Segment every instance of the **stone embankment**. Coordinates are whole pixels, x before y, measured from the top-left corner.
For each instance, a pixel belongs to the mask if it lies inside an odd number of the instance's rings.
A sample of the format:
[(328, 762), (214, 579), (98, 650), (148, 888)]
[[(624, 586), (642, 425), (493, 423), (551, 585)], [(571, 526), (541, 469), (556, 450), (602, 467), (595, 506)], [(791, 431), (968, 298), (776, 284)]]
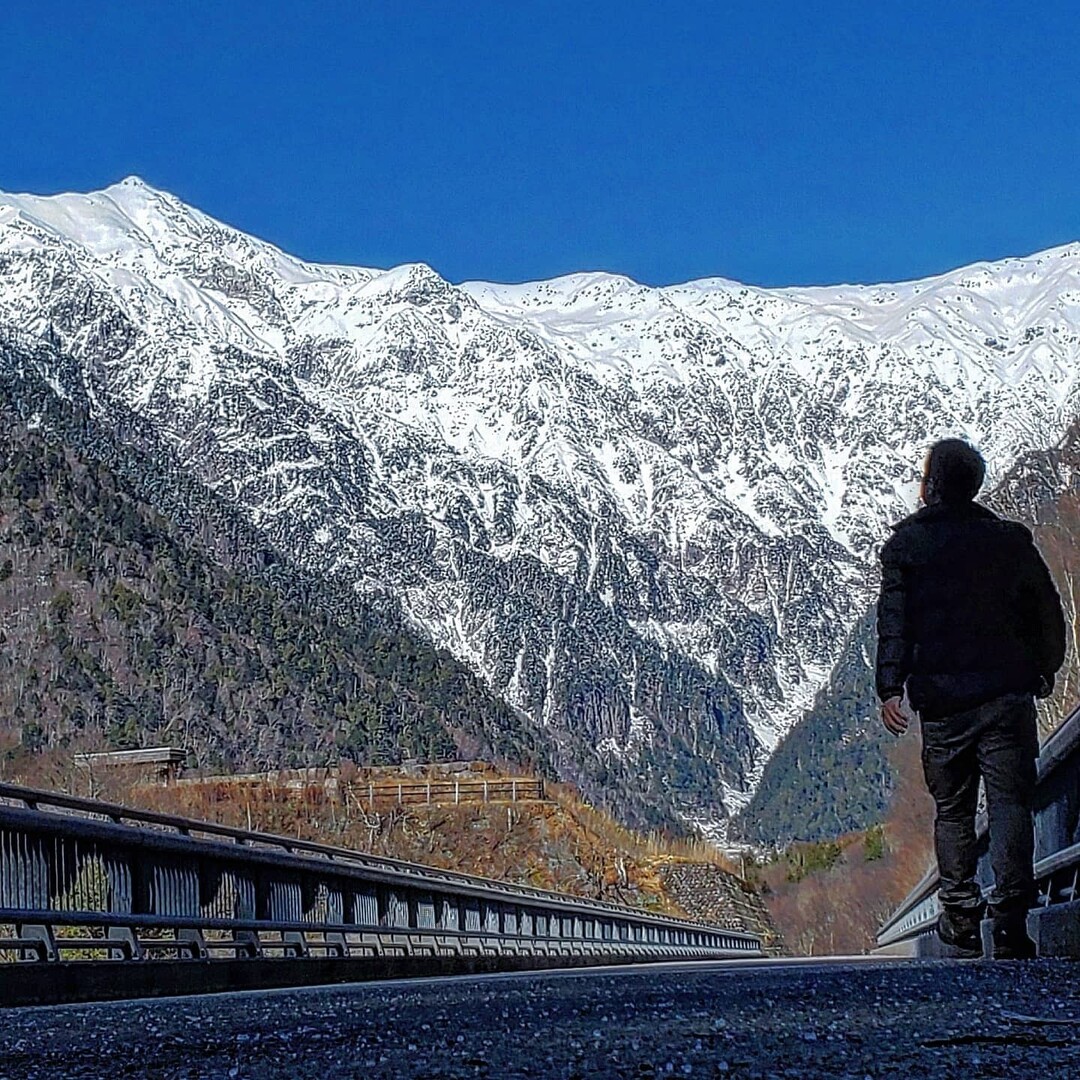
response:
[(672, 863), (662, 868), (661, 877), (665, 894), (692, 918), (733, 929), (743, 930), (760, 936), (769, 955), (782, 956), (785, 951), (781, 935), (773, 923), (762, 897), (736, 876), (713, 864)]

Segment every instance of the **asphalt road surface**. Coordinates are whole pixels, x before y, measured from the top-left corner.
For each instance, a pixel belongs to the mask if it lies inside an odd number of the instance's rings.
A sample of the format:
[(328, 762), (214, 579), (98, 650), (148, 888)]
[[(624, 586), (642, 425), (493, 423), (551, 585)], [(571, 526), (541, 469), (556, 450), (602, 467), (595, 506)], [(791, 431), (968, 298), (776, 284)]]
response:
[[(737, 962), (368, 984), (322, 988), (0, 1011), (0, 1077), (9, 1080), (53, 1078), (212, 1080), (219, 1078), (562, 1078), (841, 1078), (942, 1078), (995, 1077), (1076, 1080), (1080, 1075), (1080, 963), (1064, 961), (1013, 963), (872, 961), (821, 963)], [(18, 977), (10, 967), (0, 977)]]

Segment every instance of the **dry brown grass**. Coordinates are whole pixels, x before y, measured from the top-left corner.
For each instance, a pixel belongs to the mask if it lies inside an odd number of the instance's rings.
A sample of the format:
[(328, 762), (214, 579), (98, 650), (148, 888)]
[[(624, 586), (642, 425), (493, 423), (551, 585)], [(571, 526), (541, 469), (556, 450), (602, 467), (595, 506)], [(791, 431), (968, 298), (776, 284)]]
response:
[[(12, 749), (4, 760), (2, 775), (13, 782), (94, 797), (169, 814), (317, 841), (443, 868), (679, 915), (687, 914), (665, 891), (662, 868), (673, 862), (709, 863), (737, 875), (739, 869), (707, 842), (635, 833), (589, 805), (568, 785), (547, 783), (548, 801), (417, 805), (369, 805), (362, 796), (370, 776), (386, 782), (395, 771), (346, 769), (338, 785), (325, 786), (323, 774), (302, 787), (290, 786), (287, 778), (204, 778), (197, 783), (162, 786), (115, 769), (99, 769), (93, 777), (72, 764), (71, 751), (27, 755)], [(495, 780), (502, 775), (494, 766), (478, 764), (469, 771)], [(415, 779), (416, 769), (400, 775)]]
[(690, 837), (669, 837), (657, 832), (642, 834), (626, 828), (607, 815), (585, 803), (573, 787), (548, 782), (548, 795), (581, 823), (583, 828), (604, 840), (613, 848), (634, 853), (643, 859), (661, 862), (680, 861), (715, 865), (737, 876), (741, 875), (741, 868), (714, 845), (703, 839)]

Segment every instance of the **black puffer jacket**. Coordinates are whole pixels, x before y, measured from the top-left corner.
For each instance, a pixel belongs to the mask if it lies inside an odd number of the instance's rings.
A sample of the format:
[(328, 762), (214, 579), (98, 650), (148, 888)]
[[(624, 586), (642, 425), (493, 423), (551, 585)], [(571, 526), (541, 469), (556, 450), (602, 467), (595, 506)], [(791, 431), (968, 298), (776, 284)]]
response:
[(1030, 530), (1018, 523), (1004, 520), (976, 502), (930, 505), (898, 523), (881, 553), (882, 577), (877, 613), (878, 644), (876, 682), (881, 701), (902, 693), (906, 683), (910, 703), (927, 720), (977, 706), (1008, 692), (1048, 693), (1065, 654), (1065, 629), (1060, 600), (1045, 563), (1035, 548)]

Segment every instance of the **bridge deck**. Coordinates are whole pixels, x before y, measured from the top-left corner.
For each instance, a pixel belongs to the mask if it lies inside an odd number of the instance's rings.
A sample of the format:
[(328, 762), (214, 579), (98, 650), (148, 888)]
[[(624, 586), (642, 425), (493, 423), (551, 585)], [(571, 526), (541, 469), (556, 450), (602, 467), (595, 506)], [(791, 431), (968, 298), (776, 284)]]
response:
[(826, 963), (743, 961), (691, 966), (395, 983), (8, 1011), (0, 1014), (0, 1074), (8, 1076), (224, 1078), (409, 1077), (591, 1078), (683, 1076), (779, 1078), (1026, 1076), (1080, 1076), (1080, 985), (1075, 964), (1056, 960), (1020, 964), (871, 961)]

